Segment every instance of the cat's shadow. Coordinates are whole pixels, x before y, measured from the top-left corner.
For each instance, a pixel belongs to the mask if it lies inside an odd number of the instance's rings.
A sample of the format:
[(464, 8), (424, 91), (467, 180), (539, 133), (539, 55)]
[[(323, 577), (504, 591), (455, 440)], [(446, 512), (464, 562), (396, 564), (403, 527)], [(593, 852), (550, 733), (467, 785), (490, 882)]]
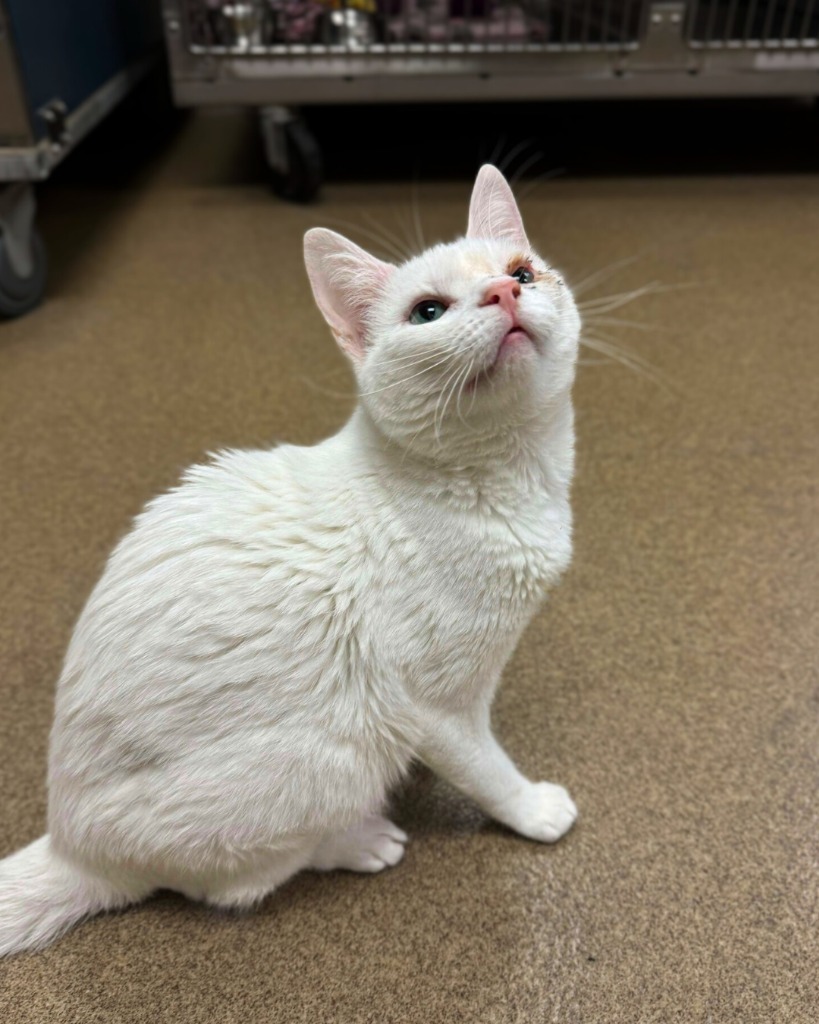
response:
[(449, 835), (461, 836), (489, 830), (500, 832), (506, 831), (482, 813), (476, 805), (422, 764), (415, 763), (407, 777), (392, 798), (390, 816), (395, 822), (412, 836)]

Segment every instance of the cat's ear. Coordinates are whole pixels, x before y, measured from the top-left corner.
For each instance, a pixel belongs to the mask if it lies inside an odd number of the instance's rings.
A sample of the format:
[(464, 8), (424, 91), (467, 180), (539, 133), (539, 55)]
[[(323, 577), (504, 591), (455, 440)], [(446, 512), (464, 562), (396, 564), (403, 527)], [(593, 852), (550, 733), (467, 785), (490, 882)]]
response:
[(369, 342), (370, 313), (392, 272), (394, 267), (377, 259), (339, 234), (323, 228), (314, 228), (307, 232), (304, 239), (305, 264), (316, 302), (342, 349), (356, 362), (362, 360)]
[(519, 211), (512, 191), (501, 172), (494, 165), (484, 164), (478, 172), (472, 194), (470, 204), (467, 237), (507, 241), (511, 242), (522, 250), (530, 249)]

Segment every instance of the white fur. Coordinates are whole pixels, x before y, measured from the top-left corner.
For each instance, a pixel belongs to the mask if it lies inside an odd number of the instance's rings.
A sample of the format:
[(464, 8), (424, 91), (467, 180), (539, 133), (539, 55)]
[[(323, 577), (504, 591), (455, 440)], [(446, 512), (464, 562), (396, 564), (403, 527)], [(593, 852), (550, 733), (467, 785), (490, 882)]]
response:
[[(570, 292), (528, 247), (511, 193), (497, 170), (481, 170), (469, 214), (474, 236), (434, 249), (399, 268), (383, 264), (330, 231), (308, 232), (305, 258), (317, 301), (354, 365), (362, 400), (340, 433), (315, 447), (225, 452), (188, 471), (179, 487), (152, 502), (115, 550), (76, 627), (59, 684), (49, 766), (49, 835), (0, 863), (0, 954), (40, 946), (81, 917), (169, 887), (219, 906), (250, 906), (301, 868), (375, 870), (398, 862), (407, 836), (380, 815), (390, 790), (418, 756), (470, 795), (490, 814), (527, 837), (554, 842), (572, 825), (577, 811), (564, 789), (526, 780), (491, 736), (489, 710), (502, 670), (525, 625), (570, 560), (573, 417), (570, 399), (580, 322)], [(529, 257), (540, 276), (518, 298), (519, 320), (535, 343), (516, 348), (490, 371), (508, 324), (499, 305), (482, 305), (490, 287)], [(415, 301), (443, 297), (451, 306), (440, 320), (419, 325), (407, 321)]]

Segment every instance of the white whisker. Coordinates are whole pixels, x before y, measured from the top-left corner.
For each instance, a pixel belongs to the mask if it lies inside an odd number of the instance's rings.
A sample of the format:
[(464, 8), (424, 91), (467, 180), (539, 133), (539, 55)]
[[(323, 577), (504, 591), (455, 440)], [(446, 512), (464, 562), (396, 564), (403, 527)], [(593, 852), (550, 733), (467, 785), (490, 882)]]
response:
[(504, 174), (511, 163), (519, 153), (523, 152), (529, 146), (535, 142), (535, 138), (529, 138), (517, 144), (507, 155), (501, 163), (497, 165), (499, 170)]
[(566, 167), (550, 169), (539, 175), (524, 188), (519, 191), (517, 195), (518, 203), (523, 203), (530, 194), (538, 187), (546, 181), (560, 176), (566, 173)]
[(670, 392), (678, 395), (679, 391), (670, 382), (664, 373), (640, 356), (622, 349), (610, 341), (595, 337), (585, 336), (580, 339), (581, 345), (613, 360), (633, 371), (651, 380), (657, 385)]
[(590, 312), (601, 313), (607, 313), (615, 310), (641, 297), (694, 287), (698, 287), (697, 282), (681, 282), (674, 284), (663, 284), (659, 282), (652, 282), (639, 288), (586, 300), (577, 304), (580, 311), (584, 315)]
[[(461, 368), (461, 369), (458, 373), (447, 397), (442, 413), (441, 421), (443, 424), (443, 418), (445, 417), (448, 405), (459, 389), (459, 386), (464, 375), (464, 371), (468, 372), (469, 367)], [(457, 408), (457, 401), (456, 403), (456, 410)]]
[(379, 230), (384, 239), (388, 240), (395, 250), (402, 253), (403, 257), (402, 262), (412, 258), (413, 255), (410, 244), (401, 239), (399, 235), (393, 231), (383, 222), (377, 221), (371, 214), (364, 212), (363, 216), (373, 227), (374, 232)]
[(419, 366), (444, 356), (451, 351), (451, 346), (445, 345), (432, 349), (428, 349), (421, 353), (409, 354), (402, 356), (398, 356), (388, 359), (379, 360), (379, 368), (388, 368), (392, 370), (401, 369), (407, 369), (413, 366)]
[(627, 358), (636, 364), (640, 364), (646, 369), (652, 372), (659, 373), (662, 372), (644, 357), (628, 349), (625, 349), (610, 338), (598, 332), (594, 335), (589, 335), (583, 334), (581, 337), (581, 345), (588, 339), (596, 342), (598, 341), (607, 346), (611, 351), (615, 351)]
[(353, 390), (346, 392), (342, 392), (330, 389), (324, 387), (305, 375), (300, 375), (299, 378), (310, 390), (328, 397), (348, 399), (354, 399), (357, 393)]
[(412, 254), (412, 258), (419, 254), (417, 246), (417, 242), (413, 237), (413, 229), (410, 216), (407, 212), (402, 210), (397, 215), (398, 224), (400, 225), (401, 233), (408, 251)]
[(592, 314), (583, 318), (584, 323), (588, 323), (594, 326), (600, 325), (605, 326), (624, 327), (640, 331), (663, 331), (669, 329), (665, 326), (651, 324), (619, 318), (604, 316), (599, 316)]
[(611, 276), (618, 270), (634, 263), (642, 257), (638, 254), (614, 262), (607, 265), (588, 275), (576, 283), (572, 285), (572, 290), (575, 296), (582, 294), (582, 292)]
[(418, 195), (418, 186), (417, 177), (412, 182), (411, 206), (417, 241), (419, 248), (419, 252), (423, 252), (427, 247), (425, 240), (420, 210), (420, 205)]
[(441, 344), (434, 346), (431, 345), (419, 351), (411, 352), (401, 351), (397, 352), (383, 361), (386, 363), (394, 363), (409, 359), (423, 358), (440, 353), (442, 354), (452, 347), (443, 341)]
[(496, 163), (506, 144), (506, 136), (501, 134), (488, 160), (484, 162), (494, 166)]
[[(475, 360), (473, 358), (467, 367), (460, 385), (456, 402), (456, 410), (458, 418), (463, 425), (468, 427), (461, 412), (460, 405), (463, 394), (463, 390), (470, 378)], [(473, 403), (474, 401), (474, 391), (473, 393)], [(472, 407), (470, 404), (470, 413)]]
[(639, 288), (631, 290), (586, 300), (578, 303), (578, 308), (584, 313), (595, 311), (605, 313), (616, 309), (652, 292), (655, 284), (648, 284)]
[(448, 376), (441, 390), (438, 401), (436, 402), (435, 413), (433, 422), (435, 430), (436, 441), (440, 448), (440, 427), (442, 427), (448, 401), (448, 398), (444, 403), (440, 413), (440, 421), (439, 418), (439, 409), (442, 401), (447, 393), (451, 381), (456, 380), (460, 373), (461, 367), (459, 366)]
[(372, 231), (357, 224), (337, 218), (329, 218), (328, 223), (335, 226), (340, 226), (353, 233), (359, 233), (382, 248), (383, 251), (388, 254), (389, 259), (397, 261), (399, 264), (405, 262), (408, 258), (406, 254), (379, 235)]
[(515, 186), (522, 178), (528, 169), (535, 164), (538, 160), (543, 159), (544, 155), (543, 151), (539, 150), (525, 160), (510, 179), (510, 185)]
[(428, 372), (428, 371), (446, 363), (452, 357), (448, 356), (438, 362), (426, 367), (418, 372), (394, 382), (382, 388), (376, 389), (372, 391), (360, 393), (358, 397), (365, 397), (383, 392), (384, 391), (399, 386)]

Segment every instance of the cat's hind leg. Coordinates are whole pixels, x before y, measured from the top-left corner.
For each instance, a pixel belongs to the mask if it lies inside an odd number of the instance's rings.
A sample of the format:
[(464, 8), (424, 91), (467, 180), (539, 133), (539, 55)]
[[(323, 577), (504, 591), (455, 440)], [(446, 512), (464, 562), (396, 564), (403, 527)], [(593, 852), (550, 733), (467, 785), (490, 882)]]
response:
[(301, 870), (310, 865), (311, 855), (315, 847), (315, 839), (297, 848), (273, 853), (263, 862), (246, 871), (206, 883), (202, 893), (187, 892), (187, 895), (204, 900), (208, 904), (217, 908), (241, 910), (252, 908)]
[(404, 846), (408, 839), (407, 834), (382, 815), (370, 815), (346, 830), (329, 835), (317, 842), (313, 839), (294, 849), (280, 851), (271, 855), (261, 864), (240, 873), (206, 883), (201, 892), (180, 887), (189, 897), (202, 899), (210, 905), (223, 909), (248, 909), (256, 905), (300, 870), (311, 869), (326, 871), (344, 869), (360, 872), (373, 873), (398, 864), (404, 854)]
[(326, 871), (337, 869), (345, 869), (360, 872), (376, 872), (398, 864), (403, 857), (408, 836), (400, 829), (382, 815), (369, 815), (347, 830), (325, 837), (314, 850), (308, 866), (314, 869)]

